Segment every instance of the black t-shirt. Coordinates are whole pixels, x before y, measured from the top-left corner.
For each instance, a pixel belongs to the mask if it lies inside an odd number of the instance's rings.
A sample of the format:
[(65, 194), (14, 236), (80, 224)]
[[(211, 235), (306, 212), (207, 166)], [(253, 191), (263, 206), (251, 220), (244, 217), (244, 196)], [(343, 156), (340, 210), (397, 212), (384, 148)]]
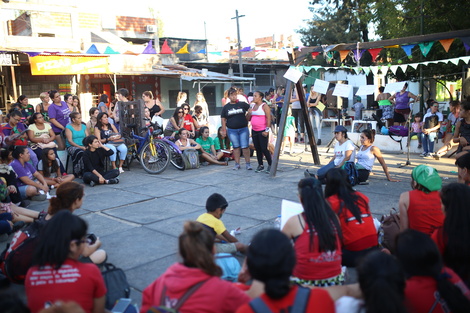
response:
[(98, 171), (102, 176), (105, 173), (104, 168), (105, 165), (104, 162), (107, 156), (111, 156), (114, 152), (111, 150), (106, 150), (103, 148), (99, 148), (94, 151), (93, 152), (88, 149), (84, 152), (83, 156), (84, 170), (86, 172), (91, 172), (94, 170)]
[(250, 107), (246, 102), (238, 102), (234, 104), (229, 103), (224, 106), (221, 113), (221, 118), (226, 118), (226, 127), (233, 129), (238, 129), (242, 128), (247, 127), (248, 123), (246, 119), (246, 113)]

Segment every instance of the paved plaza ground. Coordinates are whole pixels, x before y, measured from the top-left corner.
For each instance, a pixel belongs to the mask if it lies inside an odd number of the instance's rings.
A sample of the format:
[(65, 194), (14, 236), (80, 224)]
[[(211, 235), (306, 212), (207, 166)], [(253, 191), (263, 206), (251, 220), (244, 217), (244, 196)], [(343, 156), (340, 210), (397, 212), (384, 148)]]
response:
[[(125, 270), (132, 289), (131, 297), (140, 305), (142, 290), (166, 270), (168, 266), (177, 260), (177, 238), (182, 230), (183, 221), (193, 220), (204, 211), (205, 201), (210, 194), (217, 192), (225, 196), (230, 203), (222, 219), (228, 230), (241, 226), (241, 234), (236, 237), (247, 244), (255, 233), (264, 227), (273, 227), (274, 220), (280, 214), (282, 198), (298, 202), (296, 187), (305, 169), (316, 171), (311, 154), (303, 151), (304, 145), (296, 145), (294, 154), (281, 156), (276, 178), (270, 178), (268, 174), (245, 170), (242, 161), (242, 170), (232, 171), (233, 161), (228, 167), (213, 165), (185, 171), (180, 171), (170, 166), (161, 175), (148, 175), (138, 163), (133, 163), (133, 167), (120, 176), (120, 183), (116, 185), (105, 185), (85, 188), (85, 197), (82, 208), (75, 212), (89, 223), (91, 232), (99, 236), (108, 255), (108, 261)], [(386, 213), (393, 207), (398, 208), (399, 194), (410, 189), (410, 175), (414, 166), (425, 163), (437, 168), (445, 184), (457, 181), (455, 160), (444, 158), (438, 161), (433, 159), (424, 159), (415, 154), (411, 156), (411, 165), (399, 169), (398, 164), (406, 162), (406, 154), (385, 154), (384, 156), (393, 178), (401, 180), (398, 184), (387, 181), (380, 166), (377, 161), (369, 184), (354, 187), (369, 197), (371, 210), (376, 218)], [(29, 208), (39, 211), (47, 208), (48, 202), (32, 202)], [(322, 164), (326, 164), (333, 153), (325, 154), (325, 146), (320, 146), (320, 157)], [(255, 168), (256, 157), (253, 157), (251, 162)], [(6, 242), (1, 242), (2, 249)]]

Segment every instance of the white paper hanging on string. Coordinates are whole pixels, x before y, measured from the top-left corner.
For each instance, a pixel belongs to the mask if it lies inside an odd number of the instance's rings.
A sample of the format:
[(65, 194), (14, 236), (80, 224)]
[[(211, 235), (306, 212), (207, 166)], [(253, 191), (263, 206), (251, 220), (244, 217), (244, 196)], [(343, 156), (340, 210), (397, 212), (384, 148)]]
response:
[(458, 65), (459, 61), (459, 59), (450, 59), (450, 62), (454, 64), (454, 65)]
[(293, 83), (297, 83), (302, 76), (302, 72), (300, 71), (295, 67), (290, 67), (286, 72), (283, 77), (293, 82)]
[(337, 96), (349, 98), (349, 97), (352, 93), (353, 88), (351, 85), (341, 84), (336, 84), (335, 88), (333, 92), (333, 96)]
[(377, 75), (379, 70), (378, 66), (371, 66), (370, 69), (372, 72), (375, 77)]
[(406, 65), (399, 65), (399, 68), (404, 72), (402, 73), (406, 73), (408, 66), (408, 64), (404, 64)]
[(388, 93), (393, 94), (398, 91), (402, 90), (404, 85), (407, 82), (397, 82), (395, 83), (390, 83), (385, 86), (385, 88), (384, 93)]
[(412, 63), (408, 64), (408, 65), (416, 70), (419, 64), (420, 63)]
[(390, 66), (390, 72), (391, 70), (394, 75), (395, 75), (398, 68), (398, 65), (394, 65)]
[(328, 90), (329, 84), (329, 82), (324, 80), (316, 79), (314, 85), (314, 91), (315, 91), (322, 94), (326, 94)]
[(301, 204), (299, 203), (283, 199), (281, 205), (281, 223), (280, 227), (281, 231), (282, 229), (289, 218), (293, 216), (297, 215), (303, 212), (304, 210)]
[(363, 70), (366, 76), (368, 76), (371, 70), (369, 67), (364, 67)]
[(356, 95), (369, 95), (374, 94), (377, 89), (376, 85), (361, 85), (363, 86), (359, 86), (359, 88), (357, 92), (356, 91)]

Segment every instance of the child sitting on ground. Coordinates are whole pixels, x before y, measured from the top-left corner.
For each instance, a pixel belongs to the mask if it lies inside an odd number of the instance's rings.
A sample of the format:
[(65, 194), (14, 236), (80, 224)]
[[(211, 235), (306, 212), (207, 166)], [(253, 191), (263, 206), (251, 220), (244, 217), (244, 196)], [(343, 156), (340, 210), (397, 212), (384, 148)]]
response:
[(242, 243), (238, 242), (238, 240), (227, 231), (224, 224), (221, 220), (222, 215), (224, 214), (228, 204), (227, 200), (221, 195), (217, 193), (213, 193), (206, 201), (206, 208), (207, 212), (200, 215), (196, 220), (213, 231), (216, 235), (215, 241), (216, 253), (236, 253), (237, 251), (244, 252), (246, 251), (246, 246)]
[(72, 181), (76, 177), (72, 174), (61, 173), (60, 167), (58, 162), (56, 158), (56, 154), (52, 148), (43, 148), (42, 160), (39, 161), (38, 166), (38, 170), (41, 175), (43, 175), (45, 180), (49, 186), (54, 186), (54, 188), (58, 188), (62, 183)]

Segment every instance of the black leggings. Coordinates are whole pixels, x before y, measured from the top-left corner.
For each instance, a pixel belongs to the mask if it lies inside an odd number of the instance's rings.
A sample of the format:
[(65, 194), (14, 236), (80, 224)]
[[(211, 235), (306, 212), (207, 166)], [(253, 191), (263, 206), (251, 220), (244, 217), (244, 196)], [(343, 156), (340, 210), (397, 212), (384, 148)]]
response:
[(363, 169), (358, 169), (358, 180), (359, 182), (363, 182), (367, 181), (368, 177), (369, 179), (370, 172), (369, 170)]
[[(92, 181), (97, 184), (101, 183), (99, 181), (99, 177), (92, 172), (85, 172), (83, 175), (83, 180), (85, 184), (89, 184)], [(115, 178), (119, 176), (119, 171), (118, 169), (115, 169), (108, 171), (103, 174), (102, 175), (105, 180), (107, 180)]]
[(268, 147), (269, 133), (266, 137), (262, 135), (263, 131), (258, 131), (252, 130), (252, 137), (253, 143), (255, 147), (257, 159), (259, 165), (263, 165), (263, 155), (264, 155), (268, 163), (268, 165), (271, 165), (272, 161), (271, 155), (267, 147)]
[(305, 131), (305, 127), (304, 118), (302, 111), (302, 109), (292, 109), (292, 116), (293, 116), (295, 120), (295, 124), (298, 129), (297, 133), (302, 133), (302, 135)]
[(348, 249), (343, 248), (342, 251), (342, 265), (348, 267), (356, 267), (363, 257), (367, 255), (369, 253), (373, 251), (380, 250), (379, 247), (372, 247), (364, 250), (356, 251), (346, 250)]

